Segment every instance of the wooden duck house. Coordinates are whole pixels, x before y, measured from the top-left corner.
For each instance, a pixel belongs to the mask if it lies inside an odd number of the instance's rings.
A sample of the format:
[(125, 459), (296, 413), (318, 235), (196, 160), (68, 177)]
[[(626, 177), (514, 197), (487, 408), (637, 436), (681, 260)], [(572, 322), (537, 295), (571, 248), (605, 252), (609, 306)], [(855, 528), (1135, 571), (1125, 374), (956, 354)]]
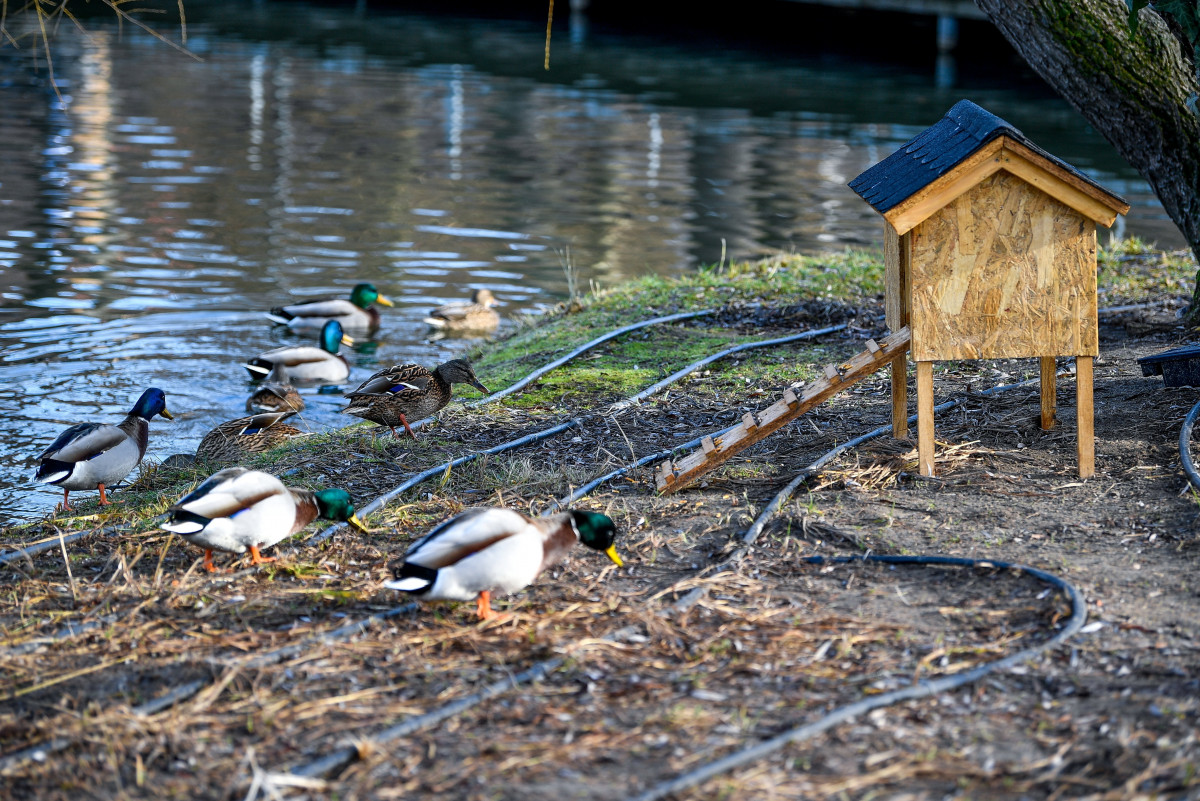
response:
[[(945, 117), (849, 183), (885, 219), (886, 319), (892, 332), (910, 328), (910, 352), (916, 367), (919, 469), (923, 475), (933, 475), (934, 434), (932, 365), (936, 360), (1040, 358), (1043, 429), (1054, 425), (1055, 357), (1074, 356), (1077, 368), (1077, 445), (1079, 476), (1094, 474), (1094, 442), (1092, 408), (1092, 361), (1098, 352), (1096, 272), (1096, 223), (1108, 227), (1129, 205), (1069, 165), (1036, 146), (1009, 123), (965, 99), (954, 105)], [(892, 362), (893, 428), (899, 438), (907, 434), (906, 358), (902, 352)]]

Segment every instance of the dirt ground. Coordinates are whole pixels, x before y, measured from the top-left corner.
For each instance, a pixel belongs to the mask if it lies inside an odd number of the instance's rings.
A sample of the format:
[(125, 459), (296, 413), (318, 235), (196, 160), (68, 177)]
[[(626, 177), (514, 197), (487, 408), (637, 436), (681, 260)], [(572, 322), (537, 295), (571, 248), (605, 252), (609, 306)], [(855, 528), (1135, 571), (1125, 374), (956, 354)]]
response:
[[(735, 421), (784, 389), (766, 386), (734, 403), (680, 388), (617, 416), (599, 416), (510, 457), (459, 469), (444, 483), (433, 482), (370, 520), (370, 537), (338, 535), (317, 547), (297, 538), (277, 549), (281, 565), (204, 575), (197, 552), (158, 531), (96, 534), (73, 548), (69, 571), (57, 549), (0, 566), (3, 684), (0, 712), (0, 795), (10, 798), (624, 799), (877, 693), (977, 666), (1049, 638), (1070, 612), (1063, 596), (1027, 575), (998, 569), (804, 564), (811, 554), (941, 554), (1030, 564), (1074, 582), (1086, 598), (1090, 624), (1067, 644), (958, 690), (879, 709), (670, 797), (681, 799), (1198, 798), (1200, 555), (1195, 536), (1200, 510), (1180, 467), (1177, 441), (1183, 419), (1200, 394), (1143, 377), (1135, 359), (1187, 341), (1172, 306), (1105, 315), (1095, 377), (1096, 477), (1081, 482), (1075, 473), (1074, 379), (1059, 379), (1059, 426), (1041, 431), (1036, 387), (982, 397), (977, 392), (1034, 374), (1035, 363), (951, 363), (934, 377), (938, 400), (965, 396), (964, 404), (938, 417), (936, 479), (916, 476), (914, 443), (883, 437), (845, 454), (798, 491), (742, 560), (725, 562), (736, 541), (780, 486), (832, 446), (890, 421), (887, 382), (874, 376), (736, 458), (696, 488), (660, 497), (649, 466), (603, 486), (578, 504), (616, 519), (625, 569), (583, 549), (520, 595), (496, 603), (512, 616), (497, 624), (476, 624), (466, 605), (412, 608), (379, 585), (403, 547), (449, 509), (500, 502), (537, 511), (563, 492), (554, 475), (593, 475)], [(538, 430), (582, 411), (560, 407), (489, 414), (453, 411), (442, 422), (464, 432), (447, 458)], [(319, 466), (331, 483), (354, 484), (357, 497), (385, 491), (437, 455), (399, 440), (368, 470), (332, 460)], [(851, 321), (835, 348), (847, 357), (883, 330), (876, 310), (805, 310), (800, 322)], [(764, 336), (797, 323), (794, 311), (752, 323)], [(54, 534), (43, 526), (4, 533), (5, 547)], [(540, 680), (504, 686), (532, 668)], [(507, 469), (506, 489), (490, 488)]]

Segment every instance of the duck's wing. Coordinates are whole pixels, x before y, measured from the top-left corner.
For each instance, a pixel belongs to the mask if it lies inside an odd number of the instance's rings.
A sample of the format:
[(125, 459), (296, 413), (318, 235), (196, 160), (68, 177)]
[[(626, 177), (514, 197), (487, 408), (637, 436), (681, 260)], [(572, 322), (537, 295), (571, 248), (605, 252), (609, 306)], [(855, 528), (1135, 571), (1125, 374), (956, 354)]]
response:
[(259, 358), (268, 361), (274, 366), (282, 365), (286, 368), (293, 369), (309, 364), (324, 362), (338, 357), (320, 348), (312, 346), (290, 346), (274, 349), (261, 354)]
[(438, 569), (451, 565), (502, 540), (527, 530), (535, 524), (522, 514), (508, 509), (478, 507), (469, 509), (439, 525), (411, 546), (406, 554), (406, 560), (431, 568)]
[(267, 430), (296, 413), (293, 409), (261, 413), (245, 418), (241, 418), (235, 422), (244, 424), (237, 433), (241, 435), (252, 435)]
[(430, 313), (430, 317), (434, 318), (443, 323), (447, 322), (452, 323), (459, 322), (467, 318), (473, 310), (477, 308), (478, 304), (460, 303), (454, 303), (441, 306)]
[(361, 310), (347, 299), (319, 299), (273, 308), (270, 315), (281, 317), (287, 320), (298, 318), (338, 318), (352, 316)]
[(423, 392), (432, 380), (432, 374), (425, 368), (419, 365), (400, 365), (377, 373), (369, 378), (353, 392), (347, 393), (348, 398), (360, 395), (379, 395), (386, 394), (395, 395), (408, 391)]
[(180, 510), (209, 519), (231, 516), (273, 496), (288, 493), (286, 487), (276, 478), (269, 474), (240, 467), (232, 467), (217, 472), (199, 486), (168, 509), (168, 513)]
[(127, 434), (117, 426), (93, 423), (82, 423), (70, 427), (61, 433), (55, 440), (38, 458), (43, 460), (48, 459), (71, 463), (87, 460), (115, 447), (128, 439)]

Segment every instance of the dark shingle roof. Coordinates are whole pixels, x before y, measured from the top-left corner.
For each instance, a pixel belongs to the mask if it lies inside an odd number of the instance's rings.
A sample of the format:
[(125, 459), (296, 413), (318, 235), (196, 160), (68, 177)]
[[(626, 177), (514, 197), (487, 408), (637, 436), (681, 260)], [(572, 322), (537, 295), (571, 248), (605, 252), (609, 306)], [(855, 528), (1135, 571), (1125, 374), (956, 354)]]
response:
[(1117, 200), (1124, 201), (1070, 165), (1038, 147), (1011, 124), (970, 101), (964, 99), (955, 104), (942, 119), (904, 144), (891, 155), (853, 179), (848, 185), (880, 213), (885, 213), (951, 170), (987, 143), (1000, 136), (1007, 136)]

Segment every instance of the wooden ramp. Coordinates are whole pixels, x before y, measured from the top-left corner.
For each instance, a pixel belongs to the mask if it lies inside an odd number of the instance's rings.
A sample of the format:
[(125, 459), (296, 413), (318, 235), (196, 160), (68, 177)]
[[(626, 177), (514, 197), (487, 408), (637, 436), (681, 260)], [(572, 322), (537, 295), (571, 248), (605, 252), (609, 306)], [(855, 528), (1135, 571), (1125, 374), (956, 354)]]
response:
[(668, 494), (689, 485), (745, 448), (763, 439), (786, 424), (865, 377), (872, 374), (906, 352), (910, 343), (910, 329), (906, 326), (877, 343), (873, 340), (867, 340), (867, 349), (837, 367), (826, 365), (824, 377), (808, 386), (799, 397), (789, 389), (781, 399), (763, 411), (746, 413), (739, 425), (718, 439), (707, 437), (703, 440), (701, 449), (677, 461), (666, 460), (656, 469), (656, 483), (659, 491)]

